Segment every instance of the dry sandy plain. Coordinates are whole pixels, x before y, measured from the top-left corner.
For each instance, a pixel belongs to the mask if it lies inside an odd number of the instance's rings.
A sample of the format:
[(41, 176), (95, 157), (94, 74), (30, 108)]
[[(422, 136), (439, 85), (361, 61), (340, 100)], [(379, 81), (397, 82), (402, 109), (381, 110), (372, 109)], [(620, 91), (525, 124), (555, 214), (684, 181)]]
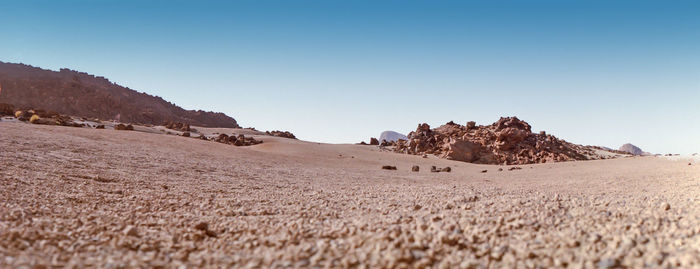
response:
[[(700, 164), (688, 165), (688, 161), (651, 157), (530, 165), (523, 165), (521, 170), (508, 171), (506, 166), (477, 165), (380, 151), (374, 146), (320, 144), (259, 135), (265, 143), (249, 147), (237, 147), (197, 139), (151, 133), (33, 125), (20, 123), (0, 123), (0, 267), (30, 267), (59, 266), (112, 268), (127, 267), (285, 267), (444, 268), (630, 267), (700, 268)], [(453, 168), (451, 173), (429, 173), (430, 165)], [(381, 165), (396, 165), (397, 171), (381, 170)], [(420, 165), (420, 173), (410, 172), (411, 165)]]

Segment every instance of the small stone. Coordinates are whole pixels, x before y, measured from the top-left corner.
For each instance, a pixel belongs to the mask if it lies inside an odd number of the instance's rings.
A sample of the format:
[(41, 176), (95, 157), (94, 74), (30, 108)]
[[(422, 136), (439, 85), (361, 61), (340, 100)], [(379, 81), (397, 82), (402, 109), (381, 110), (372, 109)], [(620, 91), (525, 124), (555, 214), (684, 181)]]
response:
[(481, 173), (486, 173), (489, 171), (487, 170), (482, 170)]
[(442, 172), (451, 172), (451, 168), (449, 167), (444, 167), (446, 168), (442, 168), (441, 171)]
[(138, 231), (136, 227), (132, 225), (128, 225), (123, 231), (125, 235), (130, 236), (138, 237), (139, 236)]
[(664, 202), (663, 204), (662, 202), (662, 208), (665, 212), (666, 211), (670, 210), (671, 207), (669, 203)]
[(200, 230), (208, 230), (209, 224), (206, 222), (201, 222), (194, 226), (195, 229)]
[(396, 166), (393, 166), (385, 165), (381, 167), (383, 168), (381, 169), (390, 170), (397, 170)]
[(431, 170), (429, 171), (434, 172), (440, 172), (440, 170), (435, 166), (431, 166)]
[(412, 167), (412, 171), (415, 172), (419, 172), (420, 169), (419, 166), (415, 165)]
[(603, 259), (597, 263), (597, 267), (600, 268), (615, 268), (620, 267), (620, 261), (617, 259)]
[(499, 168), (498, 171), (503, 171), (503, 169), (501, 168)]
[(208, 228), (205, 232), (206, 235), (210, 237), (218, 237), (218, 234), (215, 232), (211, 230), (208, 230)]

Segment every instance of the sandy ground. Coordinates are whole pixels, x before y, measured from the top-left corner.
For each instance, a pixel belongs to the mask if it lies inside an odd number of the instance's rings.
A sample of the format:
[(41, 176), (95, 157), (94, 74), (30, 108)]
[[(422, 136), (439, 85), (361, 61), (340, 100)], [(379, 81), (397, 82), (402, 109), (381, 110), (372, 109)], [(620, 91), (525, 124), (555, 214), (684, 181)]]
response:
[[(631, 267), (700, 268), (700, 164), (688, 165), (688, 161), (651, 157), (519, 166), (523, 169), (508, 171), (509, 166), (477, 165), (380, 151), (372, 146), (321, 144), (260, 135), (264, 144), (248, 147), (236, 147), (198, 139), (151, 133), (48, 126), (2, 122), (0, 128), (0, 267), (51, 265), (82, 267), (231, 267), (434, 267), (438, 268)], [(431, 165), (452, 167), (452, 173), (429, 173)], [(381, 170), (381, 165), (396, 165), (397, 171)], [(420, 165), (420, 172), (410, 172), (412, 165)]]

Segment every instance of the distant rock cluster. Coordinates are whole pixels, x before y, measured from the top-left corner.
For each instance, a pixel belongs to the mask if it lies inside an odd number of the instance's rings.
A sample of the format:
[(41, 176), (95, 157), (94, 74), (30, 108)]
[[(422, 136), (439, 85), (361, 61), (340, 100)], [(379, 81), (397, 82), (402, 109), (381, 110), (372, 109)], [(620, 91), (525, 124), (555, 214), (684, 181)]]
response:
[(189, 132), (191, 131), (190, 124), (179, 122), (166, 121), (163, 125), (165, 127), (169, 129), (185, 132)]
[(254, 139), (253, 137), (246, 137), (242, 134), (237, 135), (237, 136), (232, 135), (230, 136), (225, 134), (221, 134), (216, 138), (213, 140), (220, 143), (228, 144), (236, 146), (246, 146), (255, 145), (263, 143), (263, 141)]
[(14, 107), (12, 105), (4, 104), (0, 104), (0, 116), (12, 116), (21, 121), (29, 122), (33, 124), (48, 125), (68, 126), (75, 127), (83, 127), (86, 125), (82, 123), (77, 123), (69, 116), (62, 115), (55, 112), (40, 110), (35, 110), (31, 109), (27, 110), (14, 110)]
[(272, 136), (281, 137), (285, 138), (296, 139), (295, 135), (288, 131), (280, 131), (277, 130), (273, 131), (266, 131), (266, 134)]
[(409, 133), (406, 140), (400, 139), (395, 142), (384, 142), (379, 146), (390, 147), (397, 152), (417, 155), (432, 154), (448, 159), (473, 163), (488, 164), (525, 164), (579, 160), (599, 159), (604, 157), (596, 155), (594, 147), (576, 145), (557, 138), (544, 132), (532, 133), (530, 124), (515, 117), (503, 117), (493, 124), (484, 126), (478, 126), (472, 121), (462, 125), (450, 122), (437, 128), (431, 129), (429, 125), (425, 123), (418, 125), (416, 131)]

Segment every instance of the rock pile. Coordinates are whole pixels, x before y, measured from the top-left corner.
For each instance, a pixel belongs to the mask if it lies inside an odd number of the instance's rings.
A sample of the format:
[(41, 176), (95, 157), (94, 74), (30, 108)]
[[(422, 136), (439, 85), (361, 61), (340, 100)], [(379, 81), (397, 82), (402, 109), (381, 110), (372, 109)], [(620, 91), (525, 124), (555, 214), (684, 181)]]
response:
[(213, 140), (216, 142), (233, 145), (236, 146), (246, 146), (255, 145), (263, 143), (263, 141), (254, 139), (253, 137), (246, 137), (242, 134), (237, 135), (239, 136), (232, 135), (230, 136), (225, 134), (221, 134), (216, 138)]
[(532, 133), (530, 124), (515, 117), (503, 117), (493, 124), (484, 126), (477, 126), (472, 120), (465, 125), (460, 125), (451, 121), (437, 128), (431, 129), (429, 125), (425, 123), (418, 125), (416, 131), (409, 133), (406, 140), (399, 140), (395, 142), (383, 142), (380, 146), (391, 147), (397, 152), (417, 155), (432, 154), (448, 159), (473, 163), (488, 164), (526, 164), (578, 160), (598, 159), (603, 157), (594, 154), (594, 147), (576, 145), (557, 138), (544, 132)]
[(133, 131), (134, 129), (133, 125), (130, 124), (126, 125), (120, 123), (120, 124), (115, 125), (114, 128), (116, 130), (120, 130)]
[(266, 134), (272, 136), (282, 137), (285, 138), (296, 139), (295, 135), (288, 131), (280, 131), (277, 130), (273, 131), (266, 131)]
[[(11, 113), (14, 117), (21, 121), (29, 122), (33, 124), (50, 125), (55, 125), (77, 127), (84, 127), (86, 124), (78, 123), (74, 122), (72, 118), (68, 116), (62, 115), (55, 112), (40, 110), (17, 110)], [(12, 107), (9, 105), (5, 108), (9, 109)], [(2, 112), (2, 113), (6, 113), (10, 110)]]
[(191, 130), (190, 125), (185, 123), (179, 122), (173, 122), (169, 121), (164, 123), (163, 126), (169, 129), (181, 131), (186, 132), (190, 132)]

